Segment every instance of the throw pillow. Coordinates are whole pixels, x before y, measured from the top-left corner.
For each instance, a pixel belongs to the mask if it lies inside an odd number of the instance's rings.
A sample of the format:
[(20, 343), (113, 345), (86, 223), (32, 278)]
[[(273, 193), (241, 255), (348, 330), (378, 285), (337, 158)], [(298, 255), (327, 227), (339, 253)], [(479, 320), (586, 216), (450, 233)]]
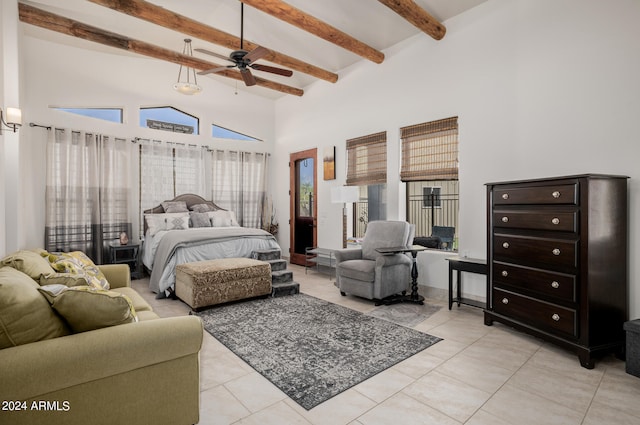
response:
[(206, 213), (209, 215), (213, 227), (240, 227), (235, 217), (235, 213), (231, 211), (223, 210), (217, 210)]
[(38, 284), (26, 274), (10, 267), (1, 267), (0, 272), (0, 349), (53, 338), (70, 334), (69, 330), (64, 322), (51, 308), (47, 302), (38, 291)]
[(189, 228), (189, 213), (165, 214), (165, 230), (180, 230)]
[(190, 215), (191, 227), (195, 228), (206, 227), (211, 227), (211, 222), (209, 218), (209, 215), (205, 212), (200, 213), (196, 212), (191, 212)]
[(128, 323), (137, 322), (138, 320), (134, 307), (130, 299), (125, 295), (112, 291), (97, 289), (90, 286), (83, 286), (67, 287), (63, 285), (47, 285), (40, 287), (40, 291), (50, 303), (52, 308), (65, 319), (72, 331), (77, 333)]
[(164, 215), (165, 214), (145, 214), (145, 220), (147, 224), (147, 235), (154, 236), (158, 231), (165, 230), (166, 225), (166, 221)]
[(27, 250), (20, 250), (0, 260), (0, 266), (4, 265), (9, 266), (28, 275), (37, 282), (41, 276), (47, 276), (54, 273), (54, 271), (48, 261), (36, 252)]
[(89, 285), (99, 289), (109, 289), (109, 284), (104, 275), (88, 256), (81, 251), (75, 251), (67, 253), (50, 253), (49, 260), (53, 269), (61, 273), (71, 273), (81, 275), (86, 279)]
[(195, 212), (203, 213), (211, 211), (214, 211), (215, 209), (214, 207), (208, 204), (195, 204), (190, 207), (191, 210)]
[(75, 286), (86, 286), (91, 284), (87, 281), (88, 277), (85, 273), (54, 273), (47, 276), (42, 276), (39, 280), (40, 285), (50, 285), (59, 284), (70, 287)]
[(185, 201), (166, 201), (161, 203), (162, 206), (165, 213), (175, 213), (186, 212), (190, 211), (188, 209)]

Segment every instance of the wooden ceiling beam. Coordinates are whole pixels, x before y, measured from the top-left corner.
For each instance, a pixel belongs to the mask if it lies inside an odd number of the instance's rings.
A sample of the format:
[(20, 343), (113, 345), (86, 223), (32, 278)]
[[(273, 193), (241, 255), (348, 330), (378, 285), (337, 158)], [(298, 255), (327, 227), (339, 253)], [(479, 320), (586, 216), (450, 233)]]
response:
[[(87, 0), (93, 3), (104, 6), (117, 11), (155, 24), (203, 40), (235, 50), (240, 48), (240, 38), (230, 34), (143, 0)], [(329, 71), (276, 51), (269, 49), (270, 53), (263, 57), (263, 59), (335, 84), (338, 79), (338, 75)], [(244, 48), (250, 51), (258, 47), (256, 43), (244, 39)]]
[(418, 28), (436, 40), (441, 40), (444, 36), (446, 32), (446, 28), (439, 21), (418, 5), (412, 0), (377, 0), (391, 9)]
[[(19, 3), (19, 17), (22, 22), (50, 30), (112, 47), (129, 51), (150, 57), (194, 68), (200, 70), (205, 70), (222, 66), (217, 64), (150, 44), (142, 41), (136, 40), (48, 12), (23, 3)], [(255, 77), (257, 85), (288, 94), (303, 96), (303, 90), (261, 78)], [(230, 78), (243, 81), (241, 74), (236, 71), (226, 70), (217, 74)]]
[(384, 59), (384, 54), (359, 40), (328, 24), (280, 0), (240, 0), (240, 1), (257, 9), (336, 45), (341, 47), (376, 63), (382, 63)]

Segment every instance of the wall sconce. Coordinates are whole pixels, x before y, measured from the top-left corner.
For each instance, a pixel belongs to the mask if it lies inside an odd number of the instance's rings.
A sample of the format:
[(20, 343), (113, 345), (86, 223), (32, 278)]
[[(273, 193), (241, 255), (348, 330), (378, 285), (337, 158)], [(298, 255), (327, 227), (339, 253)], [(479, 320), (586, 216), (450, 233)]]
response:
[(18, 108), (7, 107), (6, 110), (6, 120), (4, 116), (1, 108), (0, 111), (0, 124), (0, 134), (2, 134), (2, 126), (3, 125), (8, 128), (13, 130), (14, 134), (22, 124), (22, 113), (20, 109)]

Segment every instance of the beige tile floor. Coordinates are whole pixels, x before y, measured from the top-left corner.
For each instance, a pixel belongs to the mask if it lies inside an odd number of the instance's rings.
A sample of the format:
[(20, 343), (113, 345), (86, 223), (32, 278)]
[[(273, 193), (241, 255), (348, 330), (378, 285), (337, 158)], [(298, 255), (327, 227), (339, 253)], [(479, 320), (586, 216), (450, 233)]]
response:
[[(515, 424), (522, 425), (570, 424), (599, 425), (609, 424), (624, 425), (640, 425), (640, 379), (625, 373), (624, 364), (611, 355), (598, 362), (593, 370), (583, 369), (572, 353), (498, 324), (488, 327), (484, 325), (482, 310), (467, 306), (455, 307), (450, 312), (443, 300), (426, 299), (429, 303), (442, 305), (442, 309), (413, 328), (445, 339), (433, 346), (340, 394), (309, 411), (302, 408), (205, 331), (201, 355), (201, 399), (200, 424), (313, 425), (329, 424), (374, 425), (448, 424), (491, 425)], [(303, 267), (289, 266), (304, 293), (363, 312), (374, 309), (373, 302), (349, 296), (343, 298), (326, 275), (310, 271), (306, 275)], [(188, 315), (189, 308), (179, 300), (156, 300), (147, 287), (148, 279), (133, 281), (133, 286), (143, 294), (160, 316)]]

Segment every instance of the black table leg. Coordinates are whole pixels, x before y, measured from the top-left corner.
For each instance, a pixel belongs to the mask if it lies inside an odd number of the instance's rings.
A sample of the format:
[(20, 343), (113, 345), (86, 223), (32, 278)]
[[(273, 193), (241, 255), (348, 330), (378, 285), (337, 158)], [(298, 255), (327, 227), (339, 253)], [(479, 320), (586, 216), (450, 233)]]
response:
[(417, 251), (411, 251), (412, 257), (412, 272), (411, 270), (412, 283), (411, 288), (412, 286), (411, 297), (410, 301), (422, 305), (424, 304), (424, 297), (418, 294), (418, 284), (417, 280), (418, 276), (417, 263)]

